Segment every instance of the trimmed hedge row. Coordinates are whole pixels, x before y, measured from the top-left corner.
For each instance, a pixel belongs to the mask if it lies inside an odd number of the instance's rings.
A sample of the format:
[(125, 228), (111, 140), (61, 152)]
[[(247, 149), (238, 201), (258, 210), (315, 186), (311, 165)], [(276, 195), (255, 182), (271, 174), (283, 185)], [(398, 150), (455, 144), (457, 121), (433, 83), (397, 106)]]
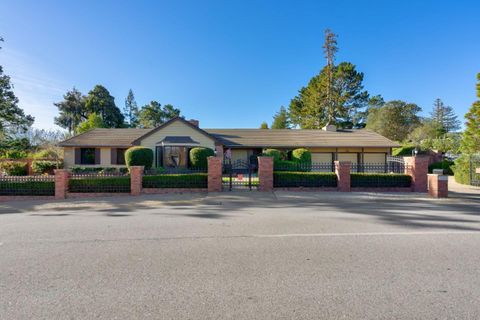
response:
[(55, 186), (54, 181), (5, 181), (0, 181), (0, 195), (5, 196), (55, 196)]
[(143, 176), (142, 184), (143, 188), (208, 188), (208, 173), (193, 173), (191, 174), (164, 174), (147, 176)]
[(69, 192), (76, 193), (123, 193), (130, 192), (130, 176), (125, 176), (121, 177), (104, 177), (69, 179)]
[(274, 171), (278, 171), (297, 172), (307, 172), (311, 171), (312, 166), (311, 163), (304, 163), (293, 161), (276, 161), (278, 162), (274, 162)]
[(351, 173), (351, 187), (377, 188), (411, 187), (412, 178), (410, 175), (402, 174), (376, 173)]
[(325, 172), (273, 172), (273, 183), (274, 187), (337, 187), (337, 177), (335, 173)]

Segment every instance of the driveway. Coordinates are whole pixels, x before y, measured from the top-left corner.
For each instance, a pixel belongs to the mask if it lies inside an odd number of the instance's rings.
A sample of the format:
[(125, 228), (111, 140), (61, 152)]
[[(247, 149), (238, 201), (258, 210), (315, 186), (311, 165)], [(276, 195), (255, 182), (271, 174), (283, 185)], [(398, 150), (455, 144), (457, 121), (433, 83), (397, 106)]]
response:
[(13, 202), (0, 205), (0, 319), (454, 319), (480, 319), (480, 203), (466, 199), (430, 199), (421, 195), (401, 194), (279, 193), (240, 192), (236, 193), (102, 198), (94, 200), (73, 200), (55, 203), (39, 202)]

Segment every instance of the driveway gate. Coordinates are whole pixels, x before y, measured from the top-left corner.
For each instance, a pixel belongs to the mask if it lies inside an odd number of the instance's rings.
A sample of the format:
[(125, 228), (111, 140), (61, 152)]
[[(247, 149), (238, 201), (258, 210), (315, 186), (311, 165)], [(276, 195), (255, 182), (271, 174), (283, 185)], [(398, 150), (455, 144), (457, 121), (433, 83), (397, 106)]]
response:
[(258, 188), (258, 183), (257, 166), (253, 163), (243, 160), (239, 159), (233, 161), (229, 160), (224, 161), (223, 165), (222, 184), (224, 190), (232, 191), (233, 189), (238, 190), (250, 190)]
[(470, 184), (474, 186), (480, 186), (480, 155), (474, 155), (470, 156)]

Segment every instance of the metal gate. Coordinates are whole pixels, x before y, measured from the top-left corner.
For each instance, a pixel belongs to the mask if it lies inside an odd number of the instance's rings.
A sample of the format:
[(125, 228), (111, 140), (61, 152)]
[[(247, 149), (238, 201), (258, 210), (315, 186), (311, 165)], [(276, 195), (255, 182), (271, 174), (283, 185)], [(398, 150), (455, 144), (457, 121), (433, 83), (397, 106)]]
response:
[(250, 190), (257, 189), (258, 183), (257, 166), (253, 163), (244, 160), (238, 159), (240, 160), (228, 160), (224, 161), (223, 165), (222, 184), (224, 190)]
[(480, 155), (474, 155), (470, 156), (470, 184), (474, 186), (480, 186)]

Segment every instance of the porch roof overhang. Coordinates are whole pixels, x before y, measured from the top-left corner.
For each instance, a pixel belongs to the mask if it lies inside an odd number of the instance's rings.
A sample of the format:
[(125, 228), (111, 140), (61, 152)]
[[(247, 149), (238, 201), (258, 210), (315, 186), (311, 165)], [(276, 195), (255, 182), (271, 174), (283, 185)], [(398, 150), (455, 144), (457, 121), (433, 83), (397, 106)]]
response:
[(158, 145), (162, 145), (181, 146), (186, 146), (199, 145), (200, 143), (194, 140), (189, 136), (166, 136), (165, 138), (155, 144)]

